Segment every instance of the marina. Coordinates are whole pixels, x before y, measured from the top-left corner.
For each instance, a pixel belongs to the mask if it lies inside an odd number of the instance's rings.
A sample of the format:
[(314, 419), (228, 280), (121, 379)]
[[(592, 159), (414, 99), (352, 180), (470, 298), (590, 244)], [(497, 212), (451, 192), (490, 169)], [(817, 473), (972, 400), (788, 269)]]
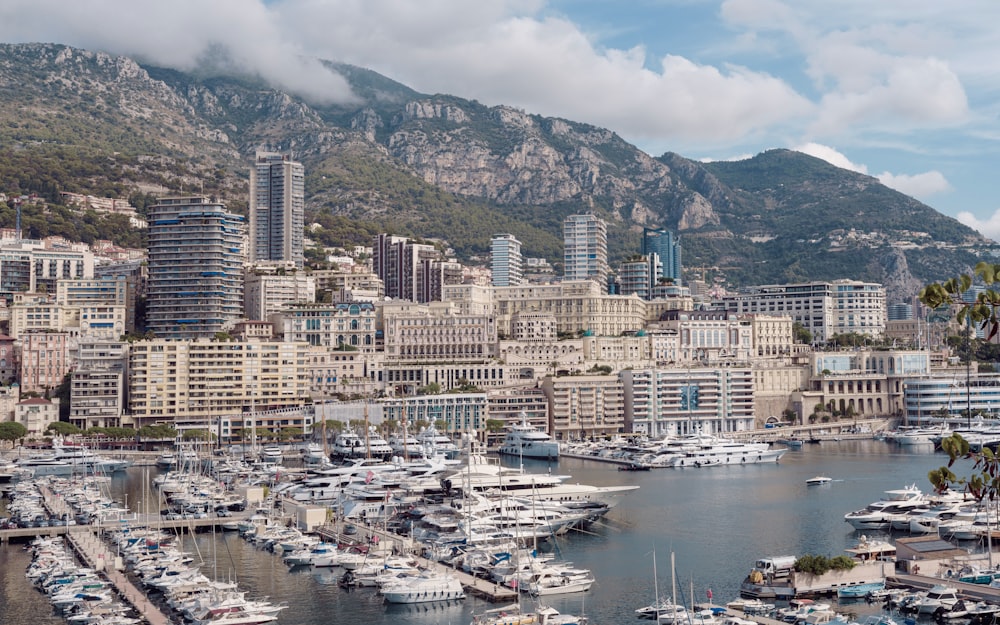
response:
[[(563, 614), (586, 614), (592, 623), (630, 623), (634, 609), (652, 602), (654, 591), (648, 571), (653, 548), (676, 552), (679, 601), (703, 600), (709, 588), (722, 600), (738, 598), (741, 582), (759, 557), (783, 553), (836, 555), (857, 544), (859, 533), (843, 520), (845, 514), (881, 497), (885, 491), (907, 483), (924, 481), (928, 470), (946, 463), (945, 456), (926, 450), (912, 450), (877, 440), (831, 442), (786, 453), (780, 462), (698, 469), (619, 472), (615, 464), (564, 457), (557, 463), (523, 460), (526, 469), (537, 475), (572, 474), (571, 481), (603, 487), (639, 486), (586, 531), (571, 531), (539, 543), (539, 550), (573, 563), (576, 569), (592, 571), (595, 581), (587, 592), (533, 598), (525, 593), (521, 599), (528, 610), (540, 599)], [(511, 595), (490, 597), (489, 583), (479, 579), (483, 592), (468, 592), (465, 600), (394, 605), (365, 587), (347, 590), (338, 585), (342, 574), (330, 569), (287, 567), (278, 556), (255, 547), (227, 532), (202, 531), (179, 536), (181, 543), (201, 553), (222, 553), (222, 561), (203, 563), (202, 570), (223, 577), (234, 576), (253, 593), (290, 604), (277, 622), (320, 623), (312, 613), (337, 614), (348, 622), (361, 619), (371, 623), (464, 623), (495, 606), (487, 597), (510, 602)], [(123, 496), (127, 492), (134, 512), (143, 507), (142, 472), (134, 468), (111, 479), (111, 487)], [(337, 533), (326, 538), (363, 542), (385, 530), (360, 523), (355, 534)], [(838, 479), (816, 490), (805, 482), (816, 475), (838, 475)], [(921, 575), (893, 576), (892, 583), (908, 583), (925, 578)], [(17, 558), (10, 545), (0, 548), (5, 559)], [(381, 533), (382, 543), (395, 540), (391, 533)], [(670, 586), (661, 570), (660, 589)], [(462, 586), (475, 586), (471, 575)], [(873, 540), (883, 535), (865, 531)], [(989, 589), (978, 588), (971, 591), (989, 594)], [(345, 532), (347, 525), (330, 526)], [(515, 457), (506, 464), (521, 465)]]

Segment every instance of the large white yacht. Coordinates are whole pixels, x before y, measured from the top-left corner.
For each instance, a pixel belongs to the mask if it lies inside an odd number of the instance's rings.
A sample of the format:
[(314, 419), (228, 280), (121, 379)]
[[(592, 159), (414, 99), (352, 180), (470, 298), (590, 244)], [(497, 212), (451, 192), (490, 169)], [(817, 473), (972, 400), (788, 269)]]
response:
[(469, 492), (499, 491), (503, 493), (530, 498), (560, 502), (577, 502), (581, 500), (602, 503), (610, 508), (616, 506), (624, 495), (639, 488), (637, 485), (601, 486), (568, 483), (569, 475), (562, 475), (529, 473), (519, 469), (505, 468), (479, 454), (470, 454), (468, 466), (459, 469), (445, 480), (447, 488), (457, 488)]
[(526, 414), (521, 412), (522, 423), (509, 426), (503, 443), (499, 449), (499, 453), (527, 458), (555, 459), (559, 458), (559, 444), (550, 436), (528, 423)]
[(122, 471), (129, 467), (131, 463), (125, 460), (116, 460), (99, 455), (82, 446), (68, 445), (59, 440), (55, 440), (50, 453), (20, 459), (15, 463), (18, 468), (31, 471), (34, 476), (53, 475), (88, 474), (92, 473), (105, 474)]
[(675, 467), (704, 467), (722, 465), (733, 465), (777, 462), (788, 451), (787, 447), (772, 448), (769, 443), (740, 442), (722, 438), (708, 436), (699, 438), (697, 443), (673, 458), (668, 466)]

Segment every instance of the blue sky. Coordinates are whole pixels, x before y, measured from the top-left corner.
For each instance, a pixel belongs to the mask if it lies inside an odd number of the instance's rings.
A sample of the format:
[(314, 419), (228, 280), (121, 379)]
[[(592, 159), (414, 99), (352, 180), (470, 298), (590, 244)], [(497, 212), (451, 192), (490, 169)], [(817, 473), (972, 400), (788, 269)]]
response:
[(669, 150), (690, 158), (712, 160), (744, 158), (774, 147), (797, 149), (871, 175), (1000, 241), (1000, 201), (997, 177), (1000, 100), (1000, 3), (990, 0), (821, 0), (474, 0), (173, 0), (169, 3), (146, 0), (6, 0), (0, 5), (1, 41), (47, 41), (130, 55), (180, 69), (202, 66), (213, 53), (224, 49), (227, 64), (250, 70), (316, 102), (351, 98), (344, 81), (322, 68), (314, 58), (334, 59), (372, 68), (426, 93), (447, 93), (607, 127), (654, 156)]

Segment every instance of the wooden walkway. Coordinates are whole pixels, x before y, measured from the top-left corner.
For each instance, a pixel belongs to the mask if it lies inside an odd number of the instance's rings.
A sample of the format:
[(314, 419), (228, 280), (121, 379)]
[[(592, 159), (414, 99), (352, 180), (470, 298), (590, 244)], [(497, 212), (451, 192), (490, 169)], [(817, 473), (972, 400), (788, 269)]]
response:
[(170, 625), (176, 623), (150, 601), (147, 595), (133, 584), (123, 573), (115, 568), (115, 557), (109, 550), (105, 542), (93, 533), (73, 533), (67, 535), (69, 543), (87, 566), (103, 573), (114, 587), (118, 595), (125, 601), (134, 607), (136, 611), (152, 625)]
[[(116, 561), (108, 546), (99, 536), (100, 527), (88, 525), (81, 526), (63, 526), (66, 532), (68, 542), (86, 566), (102, 573), (110, 582), (121, 599), (131, 605), (151, 625), (170, 625), (175, 622), (150, 601), (147, 595), (133, 584), (123, 573), (116, 568)], [(57, 494), (42, 486), (43, 503), (52, 515), (73, 514), (70, 506)], [(40, 534), (44, 534), (57, 528), (35, 528), (34, 531)]]

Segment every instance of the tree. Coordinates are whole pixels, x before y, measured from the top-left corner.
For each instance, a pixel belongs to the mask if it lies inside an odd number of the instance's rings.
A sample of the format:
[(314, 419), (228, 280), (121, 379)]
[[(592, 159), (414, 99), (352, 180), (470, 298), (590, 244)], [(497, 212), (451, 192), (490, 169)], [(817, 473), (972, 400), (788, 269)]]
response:
[[(340, 433), (344, 428), (344, 424), (342, 421), (334, 420), (325, 420), (325, 427), (328, 433), (333, 432)], [(320, 424), (321, 429), (324, 424)]]
[(804, 327), (801, 323), (795, 322), (793, 325), (793, 338), (797, 343), (808, 344), (812, 342), (812, 333)]
[(431, 382), (424, 386), (417, 389), (417, 393), (421, 395), (433, 395), (440, 394), (441, 388), (439, 384), (435, 382)]
[(495, 433), (503, 430), (506, 424), (505, 421), (496, 419), (487, 419), (485, 423), (486, 430), (491, 433)]
[(50, 423), (45, 430), (45, 434), (53, 434), (61, 436), (69, 436), (79, 434), (83, 431), (78, 427), (72, 423), (61, 421)]
[[(926, 286), (919, 293), (920, 301), (935, 311), (955, 311), (955, 319), (961, 325), (969, 328), (968, 337), (973, 327), (981, 329), (988, 342), (994, 338), (1000, 329), (1000, 293), (992, 287), (1000, 280), (1000, 265), (981, 262), (976, 265), (973, 275), (965, 274), (949, 279), (942, 283), (933, 283)], [(960, 435), (956, 433), (942, 440), (941, 447), (949, 456), (948, 465), (931, 471), (927, 476), (937, 492), (958, 488), (964, 490), (981, 503), (985, 499), (992, 501), (1000, 499), (1000, 461), (990, 448), (984, 446), (980, 452), (972, 451), (968, 442)], [(973, 464), (967, 477), (958, 477), (951, 469), (959, 459), (971, 460)], [(977, 276), (987, 288), (977, 293), (974, 300), (966, 298)]]
[(150, 439), (174, 439), (176, 436), (176, 430), (171, 426), (164, 424), (157, 425), (149, 425), (143, 426), (138, 430), (138, 434), (141, 438)]
[(27, 428), (21, 423), (10, 421), (6, 421), (4, 422), (0, 422), (0, 440), (13, 442), (24, 438), (28, 433)]
[(283, 441), (299, 438), (303, 435), (303, 429), (296, 427), (284, 427), (279, 430), (278, 434), (278, 438)]
[(182, 435), (182, 440), (187, 442), (194, 441), (210, 441), (215, 439), (215, 435), (204, 429), (193, 429), (189, 430), (185, 430)]

